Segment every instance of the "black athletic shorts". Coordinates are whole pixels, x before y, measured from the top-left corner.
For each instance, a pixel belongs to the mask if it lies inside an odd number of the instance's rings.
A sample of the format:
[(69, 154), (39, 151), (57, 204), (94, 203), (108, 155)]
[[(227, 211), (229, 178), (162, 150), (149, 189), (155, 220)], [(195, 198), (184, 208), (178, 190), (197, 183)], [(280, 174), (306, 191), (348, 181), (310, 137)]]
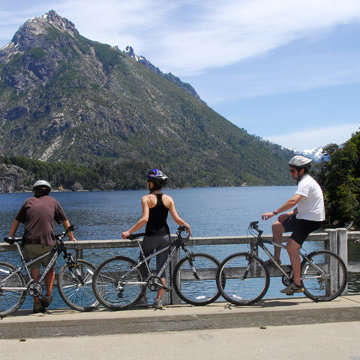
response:
[[(145, 257), (150, 256), (153, 252), (158, 251), (164, 248), (170, 244), (170, 234), (164, 235), (155, 235), (149, 236), (145, 235), (143, 239), (142, 246), (144, 253)], [(164, 251), (156, 256), (156, 271), (159, 272), (166, 261), (168, 256), (168, 251)], [(147, 277), (147, 270), (145, 264), (139, 268), (145, 278)]]
[(291, 238), (295, 240), (300, 246), (310, 233), (318, 229), (322, 226), (323, 221), (315, 221), (300, 219), (296, 219), (296, 215), (292, 215), (285, 219), (285, 221), (281, 224), (284, 226), (285, 232), (292, 232)]

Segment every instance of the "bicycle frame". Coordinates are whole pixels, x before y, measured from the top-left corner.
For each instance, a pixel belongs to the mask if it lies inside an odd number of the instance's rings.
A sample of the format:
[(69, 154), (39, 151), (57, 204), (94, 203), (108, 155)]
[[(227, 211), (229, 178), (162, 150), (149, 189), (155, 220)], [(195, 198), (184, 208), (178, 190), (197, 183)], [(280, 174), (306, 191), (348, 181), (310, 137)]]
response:
[[(286, 249), (286, 246), (281, 243), (274, 243), (276, 242), (270, 240), (268, 241), (264, 241), (262, 237), (262, 232), (259, 232), (256, 238), (255, 244), (254, 245), (251, 249), (251, 253), (256, 255), (257, 253), (257, 247), (259, 246), (265, 253), (272, 262), (277, 269), (289, 280), (291, 279), (290, 275), (281, 267), (275, 259), (275, 258), (264, 244), (265, 242), (270, 244), (274, 246), (275, 247), (279, 247), (285, 249)], [(306, 253), (301, 251), (301, 249), (299, 249), (299, 254), (303, 260), (305, 260), (319, 271), (323, 273), (324, 272), (322, 268), (316, 264), (310, 259), (308, 258)]]
[(17, 268), (16, 270), (9, 274), (9, 276), (4, 279), (4, 281), (10, 279), (11, 277), (25, 269), (28, 276), (29, 280), (25, 287), (13, 287), (9, 288), (3, 287), (2, 290), (27, 290), (29, 285), (34, 281), (29, 270), (29, 266), (42, 259), (54, 252), (54, 254), (44, 271), (38, 282), (42, 282), (47, 274), (55, 263), (59, 255), (58, 249), (57, 247), (37, 257), (30, 260), (30, 261), (26, 262), (20, 245), (16, 241), (15, 245), (20, 256), (22, 265)]
[[(161, 276), (169, 265), (171, 261), (175, 256), (175, 252), (180, 248), (171, 244), (162, 249), (161, 249), (150, 255), (146, 257), (142, 248), (139, 240), (136, 239), (139, 248), (143, 259), (139, 262), (132, 269), (122, 276), (122, 278), (126, 276), (133, 271), (138, 269), (145, 263), (149, 276), (142, 282), (127, 282), (128, 284), (132, 284), (147, 285), (149, 281), (153, 276), (149, 266), (149, 263), (151, 259), (164, 252), (170, 250), (170, 252), (165, 262), (159, 271), (155, 276), (161, 279)], [(165, 288), (165, 286), (159, 283), (158, 285), (163, 288)], [(183, 250), (187, 253), (189, 252), (182, 246)], [(121, 277), (120, 280), (121, 283)]]

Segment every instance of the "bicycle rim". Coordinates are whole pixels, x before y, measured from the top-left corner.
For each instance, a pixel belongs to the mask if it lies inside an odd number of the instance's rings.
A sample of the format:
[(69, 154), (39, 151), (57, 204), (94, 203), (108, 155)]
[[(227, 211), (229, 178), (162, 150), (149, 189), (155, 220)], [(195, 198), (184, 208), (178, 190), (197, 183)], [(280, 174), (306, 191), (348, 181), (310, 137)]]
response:
[(268, 288), (270, 279), (268, 271), (263, 262), (259, 258), (248, 253), (237, 253), (228, 257), (220, 264), (218, 273), (217, 274), (217, 284), (222, 295), (226, 300), (236, 305), (248, 305), (259, 301), (265, 294)]
[(93, 280), (93, 289), (97, 299), (105, 306), (113, 310), (118, 310), (126, 308), (137, 302), (145, 291), (145, 285), (141, 284), (142, 278), (140, 271), (132, 268), (136, 266), (136, 262), (129, 258), (119, 256), (107, 260), (101, 264), (99, 266), (95, 272)]
[(346, 267), (342, 259), (335, 254), (329, 251), (324, 250), (314, 252), (308, 255), (310, 262), (304, 260), (302, 264), (302, 271), (301, 275), (304, 287), (304, 294), (315, 301), (330, 301), (342, 294), (345, 289), (347, 281), (347, 272)]
[(65, 303), (72, 308), (79, 311), (91, 311), (97, 308), (99, 304), (93, 292), (92, 287), (93, 276), (95, 271), (95, 266), (84, 260), (78, 259), (73, 267), (66, 263), (60, 270), (58, 276), (58, 290)]
[[(25, 282), (23, 277), (20, 273), (14, 274), (10, 277), (8, 276), (16, 269), (11, 265), (6, 263), (0, 262), (0, 316), (3, 317), (7, 315), (16, 311), (23, 303), (25, 299), (26, 295), (26, 290), (10, 289), (12, 288), (25, 287)], [(4, 288), (8, 288), (5, 290)]]
[(219, 263), (215, 258), (207, 254), (199, 254), (192, 254), (180, 260), (175, 267), (173, 275), (173, 282), (175, 290), (179, 297), (185, 302), (194, 305), (206, 305), (215, 301), (220, 295), (216, 282), (216, 275)]

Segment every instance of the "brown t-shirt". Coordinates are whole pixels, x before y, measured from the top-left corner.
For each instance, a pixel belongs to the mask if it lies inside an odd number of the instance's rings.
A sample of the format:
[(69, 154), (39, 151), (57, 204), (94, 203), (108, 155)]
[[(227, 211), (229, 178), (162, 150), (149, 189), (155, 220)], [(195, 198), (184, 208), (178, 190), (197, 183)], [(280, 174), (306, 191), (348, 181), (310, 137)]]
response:
[(32, 244), (39, 244), (52, 246), (56, 245), (54, 233), (54, 220), (58, 223), (62, 223), (66, 220), (66, 216), (60, 204), (52, 197), (46, 195), (38, 198), (34, 197), (27, 199), (17, 214), (16, 219), (17, 220), (25, 225), (25, 230), (24, 235), (25, 243)]

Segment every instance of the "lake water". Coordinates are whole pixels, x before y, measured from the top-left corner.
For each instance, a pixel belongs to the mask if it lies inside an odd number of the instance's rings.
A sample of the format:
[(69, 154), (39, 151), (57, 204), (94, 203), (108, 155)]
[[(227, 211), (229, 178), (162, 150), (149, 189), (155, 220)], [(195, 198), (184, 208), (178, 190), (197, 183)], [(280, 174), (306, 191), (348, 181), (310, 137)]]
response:
[[(294, 194), (296, 186), (283, 186), (281, 187), (231, 187), (209, 188), (168, 189), (165, 191), (174, 198), (178, 213), (191, 224), (194, 236), (246, 235), (249, 221), (258, 220), (263, 212), (270, 211), (278, 207)], [(79, 241), (83, 240), (120, 239), (122, 231), (126, 230), (137, 221), (141, 214), (141, 196), (147, 193), (145, 189), (136, 191), (86, 192), (74, 192), (52, 193), (55, 198), (59, 200), (71, 222), (76, 226), (75, 236)], [(0, 194), (0, 236), (6, 236), (13, 220), (22, 204), (32, 194), (26, 193)], [(136, 249), (119, 249), (102, 251), (86, 250), (84, 257), (96, 265), (104, 259), (120, 252), (133, 258), (137, 258)], [(240, 246), (229, 245), (225, 246), (208, 246), (201, 251), (211, 253), (221, 260), (226, 256), (240, 249)], [(279, 290), (283, 287), (280, 279), (273, 278), (268, 293), (268, 297), (280, 297)], [(351, 278), (349, 286), (349, 292), (360, 292), (360, 278), (356, 275)], [(352, 246), (349, 261), (360, 261), (360, 249)], [(271, 220), (266, 222), (260, 221), (260, 225), (266, 235), (271, 233)], [(0, 253), (0, 260), (15, 261), (15, 253), (5, 255)], [(305, 250), (310, 251), (322, 245), (313, 243), (304, 243)], [(172, 234), (176, 229), (176, 225), (169, 216), (169, 224)], [(287, 255), (283, 250), (282, 255), (282, 263), (289, 263)], [(53, 306), (62, 307), (62, 301), (57, 297)], [(61, 232), (63, 227), (57, 226), (56, 231)], [(31, 302), (27, 301), (25, 307), (31, 306)], [(242, 250), (246, 250), (248, 246), (244, 245)], [(23, 234), (20, 228), (18, 235)]]

